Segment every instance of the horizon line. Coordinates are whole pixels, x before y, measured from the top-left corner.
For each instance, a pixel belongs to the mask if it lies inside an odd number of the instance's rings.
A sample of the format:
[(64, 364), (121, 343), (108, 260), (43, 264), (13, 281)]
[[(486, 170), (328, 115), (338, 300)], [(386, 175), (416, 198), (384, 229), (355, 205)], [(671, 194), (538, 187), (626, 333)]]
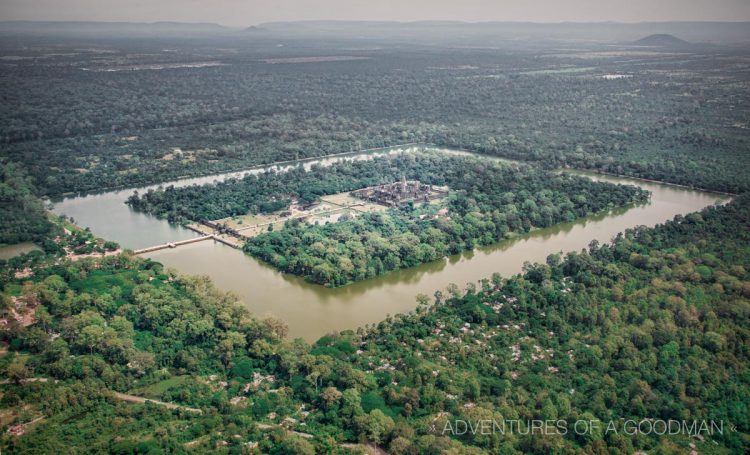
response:
[(473, 25), (492, 24), (523, 24), (548, 25), (579, 24), (583, 25), (606, 24), (628, 25), (649, 24), (676, 24), (705, 23), (750, 24), (750, 19), (742, 20), (674, 20), (619, 21), (615, 20), (591, 21), (544, 21), (522, 20), (503, 20), (471, 21), (451, 19), (388, 20), (346, 19), (321, 19), (277, 20), (267, 21), (245, 25), (229, 25), (218, 22), (166, 20), (142, 21), (96, 20), (69, 20), (17, 19), (10, 19), (8, 20), (0, 20), (0, 23), (60, 23), (123, 24), (141, 24), (145, 25), (168, 24), (199, 25), (213, 25), (229, 29), (246, 28), (267, 24), (302, 23), (371, 23), (394, 24), (436, 23)]

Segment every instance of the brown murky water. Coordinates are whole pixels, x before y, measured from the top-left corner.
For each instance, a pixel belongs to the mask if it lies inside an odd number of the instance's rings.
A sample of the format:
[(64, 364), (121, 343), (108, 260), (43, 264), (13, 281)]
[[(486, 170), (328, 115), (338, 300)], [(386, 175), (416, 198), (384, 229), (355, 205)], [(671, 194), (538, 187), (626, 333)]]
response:
[[(183, 273), (209, 275), (220, 289), (235, 292), (255, 315), (274, 315), (289, 324), (290, 335), (312, 341), (329, 332), (355, 328), (382, 320), (386, 315), (409, 311), (416, 307), (415, 296), (420, 293), (431, 295), (453, 282), (460, 286), (490, 277), (495, 271), (507, 276), (520, 272), (524, 262), (544, 261), (550, 253), (579, 250), (586, 247), (592, 240), (609, 241), (618, 233), (638, 225), (653, 226), (671, 219), (676, 215), (689, 213), (726, 200), (726, 196), (655, 183), (577, 172), (597, 180), (641, 186), (652, 193), (651, 201), (645, 205), (619, 209), (575, 222), (559, 225), (480, 249), (340, 288), (330, 289), (307, 283), (301, 278), (283, 274), (235, 249), (212, 241), (207, 241), (151, 253), (147, 256)], [(194, 233), (144, 214), (133, 212), (123, 202), (134, 190), (123, 190), (96, 195), (66, 199), (55, 204), (55, 212), (73, 216), (79, 224), (90, 227), (96, 235), (117, 241), (127, 248), (137, 248), (194, 237)], [(185, 180), (177, 184), (204, 183), (219, 180), (233, 174)], [(339, 159), (309, 160), (304, 164), (329, 164)], [(368, 153), (349, 156), (344, 159), (366, 159), (376, 154)], [(412, 152), (417, 148), (388, 150), (384, 153)]]
[(0, 259), (5, 260), (9, 259), (22, 254), (28, 253), (32, 251), (41, 251), (41, 248), (35, 244), (30, 242), (21, 243), (10, 245), (0, 247)]
[(221, 289), (234, 291), (255, 315), (275, 315), (288, 323), (291, 336), (314, 340), (329, 332), (354, 328), (382, 320), (386, 315), (410, 311), (416, 307), (415, 296), (420, 293), (429, 295), (453, 282), (460, 286), (490, 277), (495, 271), (507, 276), (520, 272), (524, 262), (541, 262), (551, 253), (579, 250), (587, 247), (592, 240), (609, 241), (618, 233), (638, 225), (653, 226), (671, 219), (676, 215), (690, 213), (724, 200), (724, 196), (670, 186), (611, 177), (595, 176), (597, 180), (639, 185), (652, 192), (651, 202), (645, 205), (614, 210), (609, 213), (536, 231), (524, 236), (480, 249), (340, 288), (330, 289), (308, 283), (298, 277), (282, 274), (269, 266), (228, 247), (212, 242), (199, 243), (172, 250), (163, 250), (149, 255), (154, 259), (185, 273), (209, 275)]

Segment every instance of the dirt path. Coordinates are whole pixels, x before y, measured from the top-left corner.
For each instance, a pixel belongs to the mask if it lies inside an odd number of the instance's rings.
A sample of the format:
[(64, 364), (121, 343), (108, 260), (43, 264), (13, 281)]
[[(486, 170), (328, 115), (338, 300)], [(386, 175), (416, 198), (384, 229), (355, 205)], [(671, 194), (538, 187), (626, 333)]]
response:
[[(144, 403), (149, 402), (170, 409), (177, 409), (202, 414), (202, 409), (189, 407), (133, 395), (125, 394), (118, 392), (111, 392), (111, 396), (120, 400), (131, 403)], [(366, 451), (369, 455), (388, 455), (383, 449), (373, 444), (342, 443), (340, 447), (351, 448), (364, 447)], [(284, 428), (286, 433), (307, 439), (314, 439), (314, 435)], [(257, 428), (263, 430), (271, 430), (277, 428), (283, 428), (281, 425), (275, 424), (256, 423)], [(21, 380), (21, 382), (48, 382), (49, 378), (30, 378)], [(2, 380), (0, 384), (10, 384), (11, 380)], [(42, 418), (40, 418), (26, 424), (27, 425), (34, 423)]]
[[(171, 409), (179, 409), (197, 413), (203, 413), (200, 409), (175, 404), (133, 395), (130, 395), (112, 391), (110, 395), (117, 399), (132, 403), (144, 403), (148, 402)], [(24, 383), (39, 382), (49, 382), (50, 378), (39, 377), (35, 378), (30, 378), (22, 379), (18, 382)], [(0, 381), (0, 385), (5, 385), (15, 383), (8, 379), (4, 380)], [(55, 380), (56, 384), (59, 381)]]
[(386, 451), (379, 447), (375, 445), (370, 443), (366, 444), (350, 443), (341, 444), (341, 447), (350, 449), (359, 448), (364, 448), (366, 453), (369, 455), (389, 455)]
[[(50, 380), (47, 378), (40, 377), (38, 378), (30, 378), (22, 379), (18, 382), (22, 383), (41, 382), (47, 382)], [(0, 381), (0, 385), (5, 385), (14, 383), (15, 382), (9, 379), (5, 379), (5, 380)], [(54, 381), (57, 382), (57, 380)]]
[[(371, 443), (366, 444), (354, 443), (343, 443), (339, 445), (344, 448), (352, 449), (357, 448), (364, 448), (368, 455), (388, 455), (386, 451), (379, 447)], [(310, 439), (314, 438), (314, 435), (308, 433), (304, 433), (292, 430), (286, 429), (287, 433), (301, 437), (306, 439)], [(272, 424), (257, 423), (256, 425), (259, 430), (271, 430), (279, 427), (284, 428), (280, 425)]]
[(169, 409), (178, 409), (201, 414), (202, 410), (198, 409), (166, 402), (146, 398), (132, 395), (125, 394), (117, 392), (112, 392), (112, 396), (116, 398), (127, 402), (134, 403), (143, 403), (150, 402), (157, 405), (165, 407)]

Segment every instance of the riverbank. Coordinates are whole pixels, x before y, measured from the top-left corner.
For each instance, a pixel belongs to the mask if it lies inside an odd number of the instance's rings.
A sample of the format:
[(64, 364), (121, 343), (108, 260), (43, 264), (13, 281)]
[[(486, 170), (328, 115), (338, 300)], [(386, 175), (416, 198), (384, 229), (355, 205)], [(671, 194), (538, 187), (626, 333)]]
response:
[(508, 277), (521, 271), (525, 262), (544, 262), (549, 254), (579, 250), (587, 247), (592, 240), (607, 242), (622, 231), (641, 225), (652, 226), (725, 200), (717, 195), (668, 186), (639, 182), (652, 192), (651, 201), (646, 204), (613, 210), (573, 222), (533, 231), (496, 244), (338, 288), (327, 288), (309, 283), (298, 277), (282, 273), (238, 251), (207, 243), (184, 246), (177, 250), (164, 250), (147, 256), (184, 273), (209, 275), (219, 288), (236, 293), (253, 313), (259, 316), (273, 315), (288, 323), (290, 336), (313, 341), (330, 332), (351, 329), (381, 321), (386, 315), (409, 312), (416, 307), (415, 296), (419, 294), (431, 295), (451, 283), (461, 286), (488, 278), (496, 272)]
[(588, 173), (592, 174), (608, 176), (643, 182), (653, 183), (661, 185), (672, 186), (685, 189), (723, 195), (731, 197), (735, 197), (739, 194), (693, 187), (689, 186), (657, 180), (636, 177), (620, 174), (610, 173), (602, 171), (590, 169), (563, 168), (562, 171), (573, 171), (579, 175), (583, 175)]
[[(678, 186), (596, 174), (589, 171), (579, 171), (613, 183), (634, 184), (652, 192), (651, 201), (646, 205), (613, 210), (573, 222), (533, 231), (496, 244), (338, 288), (328, 288), (308, 283), (296, 276), (285, 275), (240, 251), (215, 242), (201, 242), (149, 253), (145, 256), (177, 269), (180, 273), (209, 276), (219, 288), (236, 293), (253, 314), (260, 316), (273, 315), (284, 321), (289, 327), (289, 336), (314, 341), (329, 332), (350, 329), (381, 321), (387, 314), (407, 313), (416, 307), (415, 296), (421, 294), (431, 295), (451, 283), (462, 284), (488, 278), (496, 272), (508, 277), (521, 271), (525, 262), (544, 262), (549, 254), (579, 250), (587, 247), (592, 240), (607, 242), (621, 232), (639, 225), (653, 226), (728, 199), (725, 195), (694, 190)], [(194, 238), (200, 234), (132, 210), (124, 203), (133, 190), (119, 191), (62, 200), (53, 210), (74, 217), (79, 225), (90, 227), (97, 237), (115, 240), (125, 248), (136, 249)], [(211, 183), (206, 178), (177, 182), (181, 185)], [(304, 166), (325, 165), (336, 159), (307, 161)], [(388, 153), (411, 153), (419, 148), (409, 148)], [(353, 158), (366, 159), (375, 155), (367, 154)], [(477, 155), (486, 159), (501, 159), (485, 155)], [(238, 173), (230, 173), (221, 177), (228, 178)]]

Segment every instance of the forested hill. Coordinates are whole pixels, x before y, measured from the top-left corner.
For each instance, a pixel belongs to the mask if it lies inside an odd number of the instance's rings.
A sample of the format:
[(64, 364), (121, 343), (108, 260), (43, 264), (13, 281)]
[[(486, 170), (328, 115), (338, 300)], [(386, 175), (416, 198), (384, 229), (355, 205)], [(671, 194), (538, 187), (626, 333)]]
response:
[(670, 34), (652, 34), (636, 41), (632, 44), (643, 46), (670, 47), (683, 47), (688, 46), (691, 44)]
[[(31, 278), (18, 278), (10, 271), (2, 276), (4, 315), (12, 321), (2, 336), (9, 344), (0, 366), (8, 382), (2, 384), (3, 419), (22, 426), (2, 435), (3, 453), (76, 452), (142, 453), (241, 453), (252, 448), (271, 454), (351, 453), (357, 441), (369, 441), (393, 454), (438, 453), (472, 454), (487, 453), (665, 453), (686, 452), (692, 443), (700, 453), (745, 453), (749, 450), (750, 242), (750, 196), (739, 196), (729, 204), (704, 210), (651, 229), (630, 230), (608, 244), (527, 266), (524, 274), (504, 279), (498, 277), (436, 293), (434, 304), (424, 295), (415, 313), (390, 317), (375, 326), (326, 336), (313, 345), (283, 339), (283, 323), (251, 318), (230, 298), (200, 279), (179, 278), (154, 263), (120, 256), (55, 265), (53, 261), (35, 266)], [(528, 432), (445, 434), (448, 422), (497, 420), (614, 421), (621, 419), (713, 419), (724, 422), (724, 434), (636, 435), (600, 431), (541, 435)], [(169, 402), (177, 406), (123, 402), (113, 391)], [(10, 308), (22, 314), (35, 307), (33, 320), (14, 321)], [(281, 429), (281, 423), (299, 434)]]

